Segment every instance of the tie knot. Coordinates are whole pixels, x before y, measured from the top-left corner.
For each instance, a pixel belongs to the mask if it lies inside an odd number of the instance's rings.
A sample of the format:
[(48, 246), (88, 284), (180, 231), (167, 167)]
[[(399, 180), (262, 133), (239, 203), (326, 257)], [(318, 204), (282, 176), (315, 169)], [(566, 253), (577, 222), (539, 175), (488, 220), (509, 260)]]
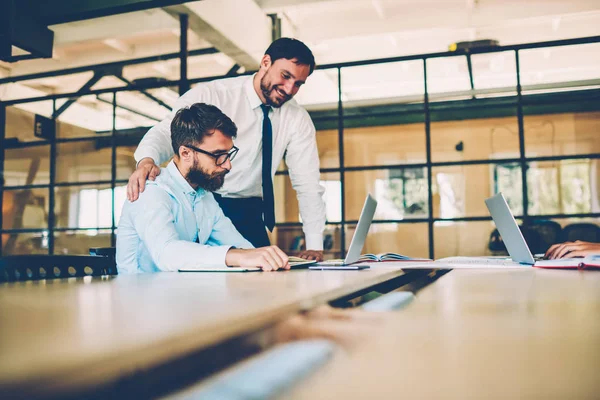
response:
[(265, 117), (268, 117), (269, 112), (271, 108), (270, 106), (263, 104), (260, 105), (260, 106), (262, 110)]

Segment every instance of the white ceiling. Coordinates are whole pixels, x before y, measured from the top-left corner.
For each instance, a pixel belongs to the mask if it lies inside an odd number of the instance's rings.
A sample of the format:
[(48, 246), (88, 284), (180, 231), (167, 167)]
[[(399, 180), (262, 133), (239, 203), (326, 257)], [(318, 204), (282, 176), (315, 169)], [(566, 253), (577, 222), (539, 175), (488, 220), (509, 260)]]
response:
[[(268, 44), (266, 14), (277, 13), (283, 21), (283, 33), (304, 40), (313, 51), (318, 64), (322, 64), (444, 51), (454, 42), (481, 39), (496, 39), (503, 45), (600, 35), (600, 0), (419, 0), (205, 0), (184, 4), (200, 24), (190, 25), (189, 49), (197, 49), (215, 46), (224, 53), (189, 58), (189, 77), (221, 76), (236, 63), (251, 66)], [(121, 60), (179, 51), (179, 22), (167, 10), (155, 9), (52, 26), (55, 33), (55, 56), (49, 60), (31, 60), (10, 64), (0, 64), (0, 75), (18, 75)], [(421, 60), (401, 63), (343, 69), (343, 98), (348, 101), (383, 101), (400, 98), (409, 101), (423, 94), (423, 70)], [(573, 47), (523, 51), (521, 55), (522, 81), (523, 85), (536, 85), (554, 82), (600, 80), (600, 43)], [(476, 89), (507, 88), (515, 85), (513, 52), (473, 56), (473, 65)], [(465, 57), (428, 61), (429, 89), (431, 93), (454, 92), (470, 89)], [(0, 98), (7, 99), (47, 93), (75, 91), (90, 77), (89, 73), (76, 76), (48, 78), (0, 86)], [(310, 108), (335, 103), (337, 99), (337, 73), (333, 71), (316, 71), (296, 98)], [(152, 76), (173, 79), (179, 78), (179, 61), (172, 60), (126, 68), (124, 74), (129, 79)], [(127, 96), (128, 106), (135, 109), (148, 108), (145, 96)], [(107, 86), (108, 77), (94, 87)], [(139, 118), (131, 116), (133, 125), (141, 122)], [(94, 125), (88, 118), (86, 125)], [(160, 117), (160, 107), (155, 114)]]

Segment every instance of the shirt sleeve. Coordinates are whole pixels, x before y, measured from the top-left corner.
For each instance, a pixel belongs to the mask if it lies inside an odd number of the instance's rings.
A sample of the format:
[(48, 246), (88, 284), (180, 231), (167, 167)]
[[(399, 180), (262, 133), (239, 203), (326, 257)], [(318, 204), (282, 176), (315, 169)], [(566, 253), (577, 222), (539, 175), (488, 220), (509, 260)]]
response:
[(131, 211), (133, 224), (137, 233), (148, 250), (154, 263), (163, 271), (176, 271), (180, 268), (188, 268), (203, 265), (221, 267), (226, 267), (225, 260), (226, 255), (231, 246), (229, 245), (215, 246), (200, 244), (180, 239), (175, 227), (171, 197), (166, 191), (149, 181), (147, 188), (136, 202), (132, 203)]
[(229, 218), (225, 216), (222, 210), (211, 193), (212, 200), (211, 209), (214, 210), (214, 222), (213, 229), (209, 238), (206, 244), (219, 245), (227, 245), (242, 249), (252, 249), (255, 247), (239, 233)]
[(307, 250), (323, 250), (323, 235), (326, 219), (325, 205), (323, 199), (324, 189), (320, 182), (320, 167), (316, 139), (316, 130), (307, 112), (302, 110), (303, 114), (298, 124), (298, 129), (292, 135), (286, 150), (285, 160), (288, 167), (292, 186), (297, 194), (306, 242)]
[(210, 102), (210, 91), (203, 85), (198, 85), (187, 92), (176, 101), (172, 110), (167, 117), (150, 129), (144, 136), (140, 142), (134, 154), (134, 158), (138, 163), (144, 158), (152, 158), (156, 165), (160, 165), (169, 160), (173, 155), (170, 126), (173, 119), (177, 111), (182, 108), (187, 107), (195, 103), (202, 102)]

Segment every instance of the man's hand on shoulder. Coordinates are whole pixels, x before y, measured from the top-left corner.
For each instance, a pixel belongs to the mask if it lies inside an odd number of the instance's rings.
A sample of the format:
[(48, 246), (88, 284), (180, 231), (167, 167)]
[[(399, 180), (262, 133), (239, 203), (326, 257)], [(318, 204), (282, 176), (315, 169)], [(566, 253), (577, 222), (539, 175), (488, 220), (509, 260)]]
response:
[(283, 251), (276, 246), (269, 246), (253, 249), (230, 249), (226, 255), (226, 265), (234, 267), (246, 267), (250, 268), (255, 267), (259, 267), (264, 271), (272, 271), (280, 269), (290, 270), (289, 258)]
[(314, 260), (318, 262), (323, 261), (323, 251), (313, 250), (306, 250), (301, 252), (298, 256), (305, 259), (310, 260)]
[(160, 173), (160, 169), (151, 158), (143, 158), (138, 164), (137, 168), (130, 177), (127, 187), (127, 199), (132, 202), (137, 200), (139, 197), (139, 193), (143, 192), (145, 189), (146, 180), (154, 180)]

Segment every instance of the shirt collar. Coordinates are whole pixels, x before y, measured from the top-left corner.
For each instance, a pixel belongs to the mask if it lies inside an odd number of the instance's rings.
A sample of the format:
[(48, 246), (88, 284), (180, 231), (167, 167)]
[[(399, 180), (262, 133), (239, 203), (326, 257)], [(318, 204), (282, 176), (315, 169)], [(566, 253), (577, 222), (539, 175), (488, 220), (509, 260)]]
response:
[(254, 74), (246, 81), (245, 86), (246, 95), (248, 99), (251, 109), (255, 109), (261, 106), (262, 102), (260, 98), (256, 92), (253, 85), (254, 77), (255, 79), (256, 74)]
[(199, 186), (197, 190), (193, 189), (178, 169), (173, 160), (171, 160), (168, 164), (166, 168), (171, 176), (176, 188), (185, 194), (202, 196), (207, 192)]

